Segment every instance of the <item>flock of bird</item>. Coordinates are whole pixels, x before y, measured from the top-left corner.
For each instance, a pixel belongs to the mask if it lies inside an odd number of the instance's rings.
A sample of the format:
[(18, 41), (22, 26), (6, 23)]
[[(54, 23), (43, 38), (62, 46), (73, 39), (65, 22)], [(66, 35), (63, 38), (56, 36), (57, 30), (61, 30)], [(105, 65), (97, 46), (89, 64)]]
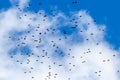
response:
[[(45, 30), (41, 29), (41, 24), (42, 23), (46, 23), (47, 25), (47, 19), (48, 15), (44, 14), (41, 12), (36, 12), (32, 14), (34, 14), (42, 16), (40, 23), (38, 22), (35, 27), (34, 25), (30, 23), (28, 23), (27, 28), (29, 28), (24, 31), (14, 31), (9, 35), (8, 39), (14, 43), (11, 44), (15, 44), (14, 48), (11, 48), (10, 52), (9, 50), (10, 57), (11, 59), (21, 66), (25, 66), (25, 70), (23, 72), (26, 76), (29, 75), (30, 77), (30, 79), (28, 80), (36, 80), (36, 75), (40, 75), (39, 76), (39, 77), (43, 77), (43, 80), (59, 80), (56, 78), (61, 77), (63, 76), (60, 76), (64, 73), (60, 72), (63, 69), (66, 73), (67, 74), (78, 71), (77, 68), (82, 65), (90, 66), (92, 65), (86, 65), (89, 61), (87, 63), (87, 55), (93, 54), (95, 53), (91, 51), (95, 50), (91, 48), (88, 48), (82, 51), (79, 51), (79, 55), (76, 55), (73, 48), (72, 43), (74, 44), (74, 39), (76, 39), (76, 41), (75, 45), (81, 44), (84, 41), (89, 42), (90, 39), (89, 38), (83, 39), (81, 35), (77, 36), (77, 33), (81, 33), (80, 34), (84, 33), (85, 30), (79, 30), (79, 23), (78, 19), (74, 18), (70, 19), (68, 22), (74, 25), (61, 26), (63, 27), (53, 26), (45, 28), (47, 26), (44, 26)], [(100, 69), (96, 71), (93, 70), (93, 74), (99, 76), (97, 77), (101, 77), (103, 72)], [(23, 14), (18, 17), (20, 21), (21, 20), (25, 17), (28, 18), (27, 16), (29, 15), (26, 14), (23, 15)], [(111, 59), (104, 59), (103, 58), (102, 63), (107, 63), (111, 61)], [(70, 77), (73, 75), (69, 75), (65, 80), (75, 80), (75, 78), (73, 79)], [(51, 10), (52, 17), (56, 17), (58, 15), (54, 14), (54, 12), (55, 10)], [(21, 12), (22, 12), (22, 9), (18, 7), (20, 6), (16, 4), (16, 8)], [(99, 46), (100, 43), (99, 42), (95, 42), (95, 46)], [(103, 52), (98, 52), (98, 55), (104, 55)], [(43, 72), (45, 69), (45, 72), (38, 74), (37, 72), (41, 71), (41, 73), (43, 69)], [(78, 3), (77, 1), (73, 1), (72, 4), (76, 4)], [(32, 4), (27, 4), (29, 5), (25, 8), (28, 9), (31, 5)], [(94, 36), (94, 32), (93, 32), (89, 34), (91, 35), (89, 36)], [(83, 16), (84, 15), (79, 15), (79, 18), (82, 18)], [(99, 31), (103, 31), (104, 33), (104, 29), (99, 29)], [(86, 26), (88, 26), (92, 23), (87, 23)], [(46, 73), (46, 75), (42, 76), (43, 73)], [(39, 3), (38, 3), (39, 6), (43, 4)], [(117, 55), (113, 54), (113, 58), (114, 57)], [(31, 18), (29, 18), (29, 20), (34, 20)], [(77, 59), (80, 59), (79, 62)], [(80, 68), (81, 72), (83, 71)], [(96, 22), (94, 19), (94, 23)], [(16, 56), (19, 55), (19, 57)], [(119, 72), (119, 70), (116, 71)], [(71, 36), (72, 34), (72, 38)]]

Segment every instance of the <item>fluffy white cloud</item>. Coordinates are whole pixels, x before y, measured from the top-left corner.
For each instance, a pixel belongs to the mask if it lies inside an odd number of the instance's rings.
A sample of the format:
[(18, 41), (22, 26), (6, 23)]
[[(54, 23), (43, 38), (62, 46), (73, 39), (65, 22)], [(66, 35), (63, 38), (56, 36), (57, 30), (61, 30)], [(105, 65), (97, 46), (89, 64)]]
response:
[[(105, 30), (105, 26), (96, 24), (92, 18), (87, 12), (83, 11), (78, 11), (78, 13), (75, 13), (69, 17), (61, 13), (56, 14), (56, 16), (48, 15), (42, 10), (41, 10), (37, 13), (29, 12), (25, 12), (20, 10), (15, 7), (13, 7), (5, 11), (1, 12), (0, 15), (0, 54), (1, 52), (0, 59), (0, 80), (55, 80), (119, 80), (119, 58), (118, 51), (115, 51), (104, 39)], [(24, 7), (24, 5), (29, 1), (27, 0), (19, 0), (19, 4), (22, 10)], [(14, 4), (16, 2), (13, 0), (10, 1)]]

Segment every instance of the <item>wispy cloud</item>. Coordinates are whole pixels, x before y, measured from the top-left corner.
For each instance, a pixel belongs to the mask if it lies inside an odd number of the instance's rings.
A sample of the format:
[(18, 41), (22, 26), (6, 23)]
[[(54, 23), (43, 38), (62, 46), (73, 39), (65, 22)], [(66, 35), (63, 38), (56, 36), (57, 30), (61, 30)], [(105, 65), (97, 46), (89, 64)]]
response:
[[(95, 20), (85, 11), (83, 10), (72, 14), (71, 17), (66, 15), (62, 12), (59, 12), (55, 15), (46, 14), (45, 10), (41, 10), (37, 13), (32, 12), (23, 10), (25, 6), (29, 1), (27, 0), (19, 0), (18, 5), (19, 3), (19, 8), (14, 6), (7, 10), (0, 13), (0, 54), (1, 52), (0, 59), (0, 80), (55, 80), (119, 80), (119, 57), (118, 53), (120, 52), (114, 50), (104, 39), (105, 31), (105, 25), (100, 25), (96, 24)], [(11, 2), (15, 5), (16, 1), (15, 0), (11, 0)]]
[[(28, 4), (30, 0), (10, 0), (10, 2), (11, 2), (13, 6), (19, 6), (18, 8), (22, 10), (24, 8), (26, 8), (24, 7)], [(18, 5), (16, 5), (16, 4), (17, 4)], [(29, 8), (29, 5), (28, 6)]]

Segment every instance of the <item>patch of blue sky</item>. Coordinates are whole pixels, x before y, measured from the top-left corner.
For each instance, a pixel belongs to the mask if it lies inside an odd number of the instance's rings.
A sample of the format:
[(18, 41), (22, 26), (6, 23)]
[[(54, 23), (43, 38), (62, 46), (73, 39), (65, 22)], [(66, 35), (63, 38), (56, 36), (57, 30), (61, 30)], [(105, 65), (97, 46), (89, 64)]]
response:
[[(9, 32), (10, 39), (13, 41), (17, 41), (19, 37), (20, 39), (20, 36), (25, 35), (30, 33), (30, 32), (35, 28), (31, 26), (30, 25), (28, 29), (17, 31), (19, 30), (13, 30)], [(29, 33), (28, 33), (28, 32), (29, 32)]]
[(19, 49), (17, 48), (13, 48), (9, 50), (8, 53), (10, 55), (16, 55), (18, 53)]
[[(70, 26), (62, 26), (58, 28), (59, 32), (60, 35), (68, 38), (66, 39), (68, 40), (66, 40), (68, 44), (75, 44), (83, 42), (83, 40), (84, 40), (82, 36), (79, 32), (79, 28), (75, 27), (74, 28)], [(84, 28), (87, 29), (87, 27)]]
[(64, 51), (60, 48), (57, 49), (53, 52), (52, 57), (56, 59), (64, 59), (64, 58), (66, 55)]
[(79, 31), (78, 28), (73, 28), (70, 26), (60, 26), (58, 29), (60, 33), (60, 34), (64, 36), (64, 35), (67, 36), (71, 35), (78, 32)]
[(31, 54), (32, 51), (29, 46), (21, 46), (19, 49), (19, 50), (22, 56), (23, 55), (27, 55)]
[(25, 31), (16, 31), (14, 30), (10, 32), (9, 35), (11, 38), (9, 38), (13, 41), (17, 41), (19, 37), (26, 33)]
[(10, 8), (11, 6), (10, 0), (0, 0), (0, 12), (2, 10), (6, 10)]
[(8, 52), (9, 55), (17, 55), (19, 53), (22, 55), (27, 55), (31, 54), (32, 51), (29, 46), (22, 46), (18, 47), (15, 47), (10, 49)]

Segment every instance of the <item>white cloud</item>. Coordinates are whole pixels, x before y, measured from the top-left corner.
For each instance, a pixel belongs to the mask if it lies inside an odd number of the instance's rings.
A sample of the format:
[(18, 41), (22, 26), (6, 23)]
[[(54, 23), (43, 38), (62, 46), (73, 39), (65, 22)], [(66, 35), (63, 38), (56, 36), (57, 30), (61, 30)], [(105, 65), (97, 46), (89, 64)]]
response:
[[(39, 80), (119, 80), (119, 71), (118, 73), (119, 67), (119, 57), (118, 52), (111, 48), (110, 44), (107, 43), (104, 39), (105, 30), (105, 26), (96, 24), (92, 18), (87, 12), (83, 11), (78, 11), (78, 13), (74, 13), (70, 18), (62, 13), (58, 13), (54, 18), (50, 15), (45, 16), (46, 13), (42, 10), (40, 10), (41, 14), (35, 14), (32, 12), (26, 12), (17, 10), (17, 8), (13, 7), (6, 11), (0, 13), (0, 47), (0, 54), (1, 52), (0, 59), (0, 80), (34, 80), (32, 79)], [(14, 58), (10, 58), (9, 50), (12, 49), (16, 48), (27, 44), (34, 54), (33, 56), (31, 53), (29, 58), (28, 55), (19, 55), (22, 53), (19, 51), (15, 52), (18, 53), (12, 57)], [(25, 0), (20, 0), (20, 6), (24, 9), (24, 5), (29, 1)], [(73, 27), (77, 25), (76, 29)], [(57, 53), (60, 53), (64, 55), (60, 55)], [(11, 1), (14, 3), (14, 1), (12, 0)], [(11, 39), (14, 38), (16, 39)]]
[[(28, 4), (29, 0), (10, 0), (10, 1), (14, 7), (14, 4), (16, 7), (16, 3), (18, 7), (19, 6), (18, 8), (21, 10)], [(29, 8), (29, 5), (28, 6)]]

